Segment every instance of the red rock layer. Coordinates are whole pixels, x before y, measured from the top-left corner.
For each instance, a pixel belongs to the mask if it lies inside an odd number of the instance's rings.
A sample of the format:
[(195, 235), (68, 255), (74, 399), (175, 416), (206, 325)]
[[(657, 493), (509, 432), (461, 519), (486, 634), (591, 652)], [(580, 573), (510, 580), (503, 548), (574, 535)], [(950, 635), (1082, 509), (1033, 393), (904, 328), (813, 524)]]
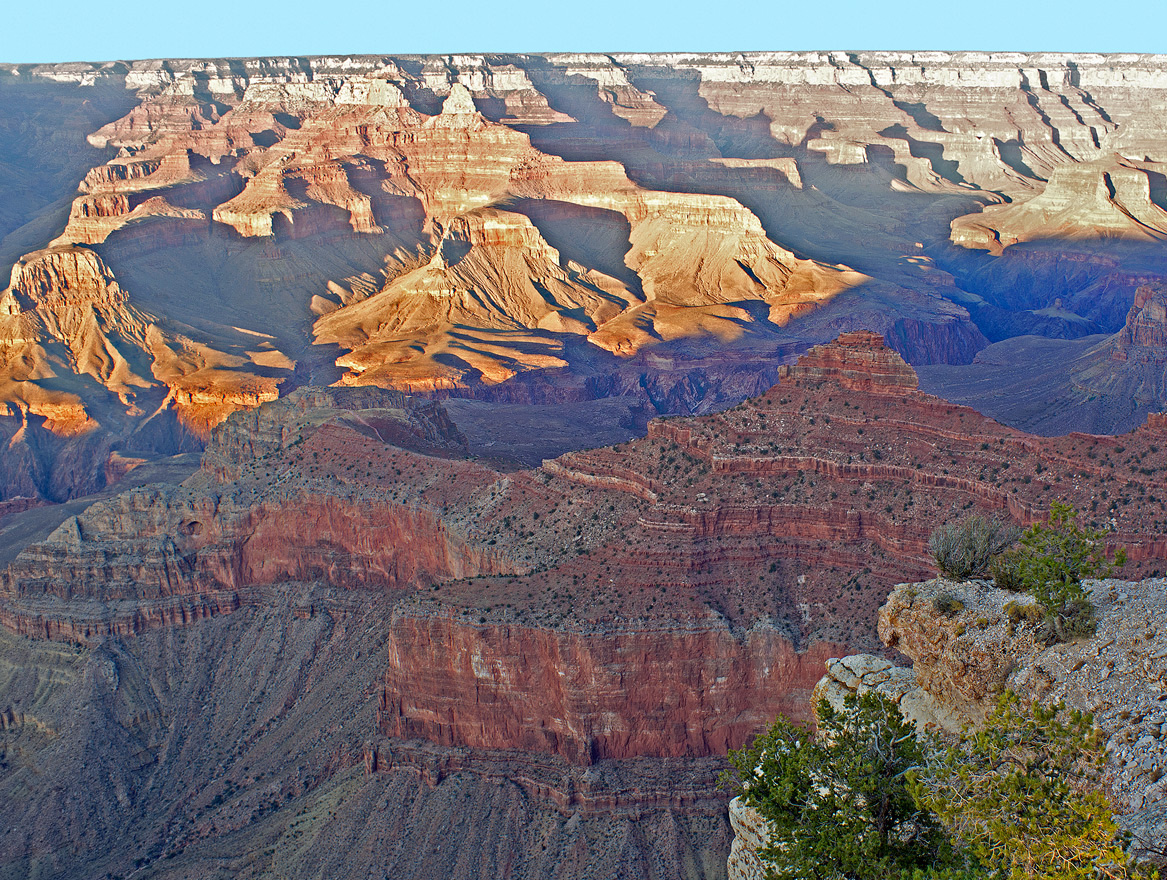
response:
[(790, 378), (796, 382), (819, 381), (829, 380), (845, 390), (875, 393), (900, 393), (917, 390), (918, 384), (916, 374), (898, 354), (890, 352), (882, 336), (867, 330), (840, 334), (833, 343), (814, 347), (794, 365), (783, 369), (782, 378)]
[(128, 638), (149, 629), (182, 627), (209, 618), (236, 611), (249, 597), (235, 590), (202, 591), (194, 596), (173, 596), (158, 600), (129, 602), (113, 604), (93, 603), (87, 607), (70, 607), (67, 613), (48, 603), (17, 608), (0, 603), (0, 624), (10, 631), (22, 636), (83, 644), (93, 644), (110, 637)]
[[(1129, 575), (1167, 570), (1167, 449), (1159, 419), (1126, 437), (1032, 437), (916, 390), (901, 359), (868, 334), (851, 334), (814, 352), (765, 395), (721, 414), (653, 422), (647, 438), (608, 448), (566, 455), (539, 470), (503, 474), (464, 460), (420, 454), (383, 442), (372, 428), (392, 410), (337, 406), (332, 393), (297, 397), (234, 417), (220, 430), (205, 478), (226, 479), (205, 489), (129, 493), (86, 512), (19, 556), (5, 576), (0, 602), (7, 627), (63, 638), (87, 638), (96, 615), (77, 600), (187, 608), (216, 593), (287, 580), (316, 582), (322, 591), (385, 591), (399, 605), (388, 628), (377, 726), (382, 735), (430, 739), (447, 747), (535, 750), (581, 764), (609, 757), (711, 755), (740, 743), (776, 712), (797, 713), (827, 654), (875, 647), (874, 612), (893, 584), (931, 574), (926, 544), (932, 528), (975, 511), (1033, 522), (1054, 498), (1067, 500), (1130, 549)], [(393, 418), (415, 438), (443, 437), (440, 419), (406, 407)], [(181, 623), (143, 610), (140, 625)], [(357, 390), (366, 403), (387, 404), (383, 393)]]
[[(1117, 336), (1112, 352), (1112, 358), (1123, 361), (1133, 358), (1140, 361), (1162, 363), (1167, 361), (1167, 292), (1145, 285), (1137, 289), (1135, 299), (1122, 329)], [(1131, 351), (1133, 346), (1143, 350)]]
[(411, 611), (396, 616), (388, 644), (388, 663), (378, 716), (381, 734), (424, 739), (443, 745), (488, 748), (506, 747), (559, 755), (574, 763), (643, 756), (684, 757), (722, 754), (745, 743), (777, 714), (807, 720), (807, 699), (827, 658), (836, 655), (839, 646), (821, 642), (800, 654), (780, 632), (764, 624), (736, 636), (722, 623), (650, 623), (591, 631), (502, 624), (475, 624), (457, 618)]
[(72, 517), (45, 541), (22, 552), (3, 575), (4, 592), (11, 598), (150, 602), (177, 596), (192, 596), (287, 580), (324, 580), (340, 588), (377, 586), (394, 591), (409, 589), (430, 578), (455, 578), (510, 571), (514, 568), (488, 546), (469, 546), (459, 536), (450, 534), (440, 517), (427, 507), (351, 500), (329, 495), (302, 495), (250, 505), (142, 491), (93, 505), (83, 521)]

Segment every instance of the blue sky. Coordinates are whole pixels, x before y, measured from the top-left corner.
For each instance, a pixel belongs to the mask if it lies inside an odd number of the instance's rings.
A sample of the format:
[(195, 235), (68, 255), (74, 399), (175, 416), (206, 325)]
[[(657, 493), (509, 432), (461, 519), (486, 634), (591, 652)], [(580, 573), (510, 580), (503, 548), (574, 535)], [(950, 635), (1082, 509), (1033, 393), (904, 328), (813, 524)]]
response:
[(1120, 4), (1080, 0), (977, 0), (969, 2), (818, 0), (756, 2), (752, 0), (587, 0), (571, 3), (532, 0), (426, 0), (367, 2), (360, 0), (239, 0), (223, 3), (126, 0), (110, 3), (76, 0), (14, 0), (0, 22), (0, 62), (20, 62), (305, 54), (587, 51), (704, 51), (834, 49), (956, 49), (1037, 51), (1167, 52), (1167, 1), (1129, 0)]

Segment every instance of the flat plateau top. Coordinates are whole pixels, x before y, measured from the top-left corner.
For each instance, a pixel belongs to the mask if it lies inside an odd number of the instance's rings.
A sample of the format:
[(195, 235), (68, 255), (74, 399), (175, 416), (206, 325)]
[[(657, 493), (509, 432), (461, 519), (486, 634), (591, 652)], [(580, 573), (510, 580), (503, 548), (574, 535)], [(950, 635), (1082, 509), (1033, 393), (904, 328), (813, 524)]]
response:
[(1097, 66), (1110, 67), (1167, 67), (1167, 54), (1119, 53), (1004, 52), (911, 50), (893, 51), (825, 50), (821, 51), (768, 51), (711, 53), (695, 52), (637, 53), (463, 53), (418, 55), (400, 54), (371, 55), (367, 54), (302, 56), (297, 55), (238, 58), (120, 60), (100, 62), (79, 61), (48, 64), (0, 64), (0, 73), (50, 76), (54, 75), (160, 69), (180, 73), (186, 70), (214, 68), (225, 65), (243, 68), (237, 72), (256, 73), (273, 69), (311, 70), (323, 73), (358, 73), (375, 70), (398, 61), (417, 61), (458, 66), (496, 66), (522, 62), (527, 59), (543, 59), (560, 65), (643, 65), (664, 64), (690, 67), (747, 65), (755, 67), (880, 66), (952, 67), (956, 68)]

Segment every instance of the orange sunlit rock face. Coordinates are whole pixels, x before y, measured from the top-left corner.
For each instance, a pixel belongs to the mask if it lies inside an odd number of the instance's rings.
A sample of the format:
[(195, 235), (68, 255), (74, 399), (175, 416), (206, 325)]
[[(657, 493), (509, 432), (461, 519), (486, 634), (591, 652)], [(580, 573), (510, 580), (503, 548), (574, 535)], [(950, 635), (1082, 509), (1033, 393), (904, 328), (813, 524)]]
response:
[[(0, 498), (29, 490), (54, 501), (100, 487), (110, 447), (150, 455), (199, 448), (222, 419), (304, 385), (372, 386), (511, 402), (571, 386), (596, 398), (619, 388), (647, 412), (704, 411), (728, 403), (773, 381), (764, 364), (857, 327), (876, 331), (913, 364), (968, 364), (988, 342), (1017, 335), (1116, 332), (1138, 286), (1164, 274), (1154, 250), (1166, 235), (1161, 116), (1144, 110), (1164, 88), (1150, 57), (814, 52), (710, 55), (384, 57), (137, 62), (120, 66), (14, 68), (4, 73), (6, 100), (19, 103), (51, 81), (90, 108), (62, 128), (32, 123), (26, 162), (67, 163), (41, 207), (23, 208), (11, 286), (0, 293), (0, 403), (9, 415), (3, 431), (41, 465), (3, 481)], [(1107, 257), (1095, 249), (1115, 241), (1140, 250), (1130, 260)], [(100, 453), (85, 465), (72, 440), (86, 433)], [(68, 198), (67, 217), (44, 213)]]
[[(925, 52), (356, 56), (16, 65), (0, 68), (4, 166), (0, 226), (0, 460), (0, 788), (15, 820), (0, 824), (0, 875), (212, 875), (516, 877), (722, 876), (730, 833), (719, 779), (726, 753), (765, 728), (776, 713), (802, 721), (827, 657), (882, 648), (875, 613), (897, 583), (930, 578), (929, 532), (973, 512), (1032, 524), (1059, 498), (1131, 550), (1127, 577), (1167, 571), (1164, 321), (1164, 60), (1156, 56)], [(927, 393), (944, 372), (952, 400), (1011, 401), (1011, 422), (1130, 434), (1038, 437)]]

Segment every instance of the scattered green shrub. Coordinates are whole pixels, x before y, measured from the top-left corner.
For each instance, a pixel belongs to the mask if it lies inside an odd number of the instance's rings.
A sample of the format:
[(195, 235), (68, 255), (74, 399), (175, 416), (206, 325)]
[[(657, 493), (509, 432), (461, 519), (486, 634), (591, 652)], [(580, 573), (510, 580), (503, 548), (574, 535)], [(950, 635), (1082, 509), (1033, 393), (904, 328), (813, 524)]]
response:
[(979, 515), (972, 515), (957, 523), (948, 523), (936, 529), (930, 536), (929, 547), (932, 556), (943, 575), (954, 580), (961, 580), (986, 574), (993, 559), (1018, 539), (1019, 531), (1015, 525), (1003, 523), (995, 518), (988, 519)]
[(1005, 550), (994, 558), (990, 564), (989, 573), (998, 589), (1016, 592), (1024, 591), (1024, 584), (1021, 578), (1018, 562), (1018, 553), (1014, 550)]
[(839, 877), (863, 880), (910, 876), (914, 872), (957, 865), (957, 858), (943, 828), (932, 815), (918, 808), (908, 790), (907, 771), (923, 764), (926, 756), (911, 724), (903, 719), (894, 703), (876, 693), (847, 697), (842, 711), (835, 710), (824, 700), (819, 703), (819, 737), (781, 719), (749, 748), (729, 753), (730, 760), (740, 775), (738, 794), (770, 823), (769, 844), (758, 853), (769, 869), (767, 877), (794, 879)]
[(1021, 589), (1033, 595), (1044, 610), (1043, 636), (1048, 643), (1092, 635), (1096, 626), (1094, 608), (1082, 579), (1108, 576), (1126, 562), (1125, 548), (1117, 548), (1112, 561), (1107, 554), (1105, 532), (1081, 527), (1077, 522), (1078, 512), (1068, 505), (1057, 501), (1051, 503), (1048, 524), (1035, 523), (1020, 537), (1018, 550), (1010, 552), (1009, 565), (1014, 567), (1015, 581)]
[(1050, 880), (1132, 877), (1137, 869), (1125, 850), (1127, 837), (1116, 823), (1102, 787), (1106, 755), (1103, 739), (1094, 727), (1092, 716), (1058, 706), (1023, 705), (1014, 692), (1005, 692), (982, 730), (966, 731), (959, 745), (929, 754), (924, 770), (912, 772), (909, 788), (919, 806), (934, 813), (991, 877)]
[(1013, 692), (1005, 692), (982, 730), (965, 730), (957, 744), (946, 746), (930, 735), (919, 736), (890, 700), (871, 692), (846, 698), (842, 712), (821, 701), (818, 737), (781, 719), (751, 746), (728, 756), (739, 774), (738, 795), (769, 822), (769, 843), (758, 852), (770, 878), (869, 880), (1123, 880), (1134, 877), (1158, 878), (1154, 870), (1136, 864), (1125, 850), (1130, 838), (1117, 826), (1102, 786), (1107, 751), (1091, 716), (1059, 706), (1024, 705)]
[(1077, 520), (1078, 512), (1068, 505), (1056, 501), (1051, 503), (1048, 524), (1035, 523), (1020, 538), (1016, 561), (1018, 576), (1025, 590), (1033, 595), (1046, 609), (1060, 609), (1069, 602), (1088, 598), (1088, 592), (1082, 584), (1082, 579), (1108, 576), (1125, 563), (1126, 554), (1123, 548), (1117, 549), (1113, 562), (1108, 558), (1104, 531), (1079, 527)]

